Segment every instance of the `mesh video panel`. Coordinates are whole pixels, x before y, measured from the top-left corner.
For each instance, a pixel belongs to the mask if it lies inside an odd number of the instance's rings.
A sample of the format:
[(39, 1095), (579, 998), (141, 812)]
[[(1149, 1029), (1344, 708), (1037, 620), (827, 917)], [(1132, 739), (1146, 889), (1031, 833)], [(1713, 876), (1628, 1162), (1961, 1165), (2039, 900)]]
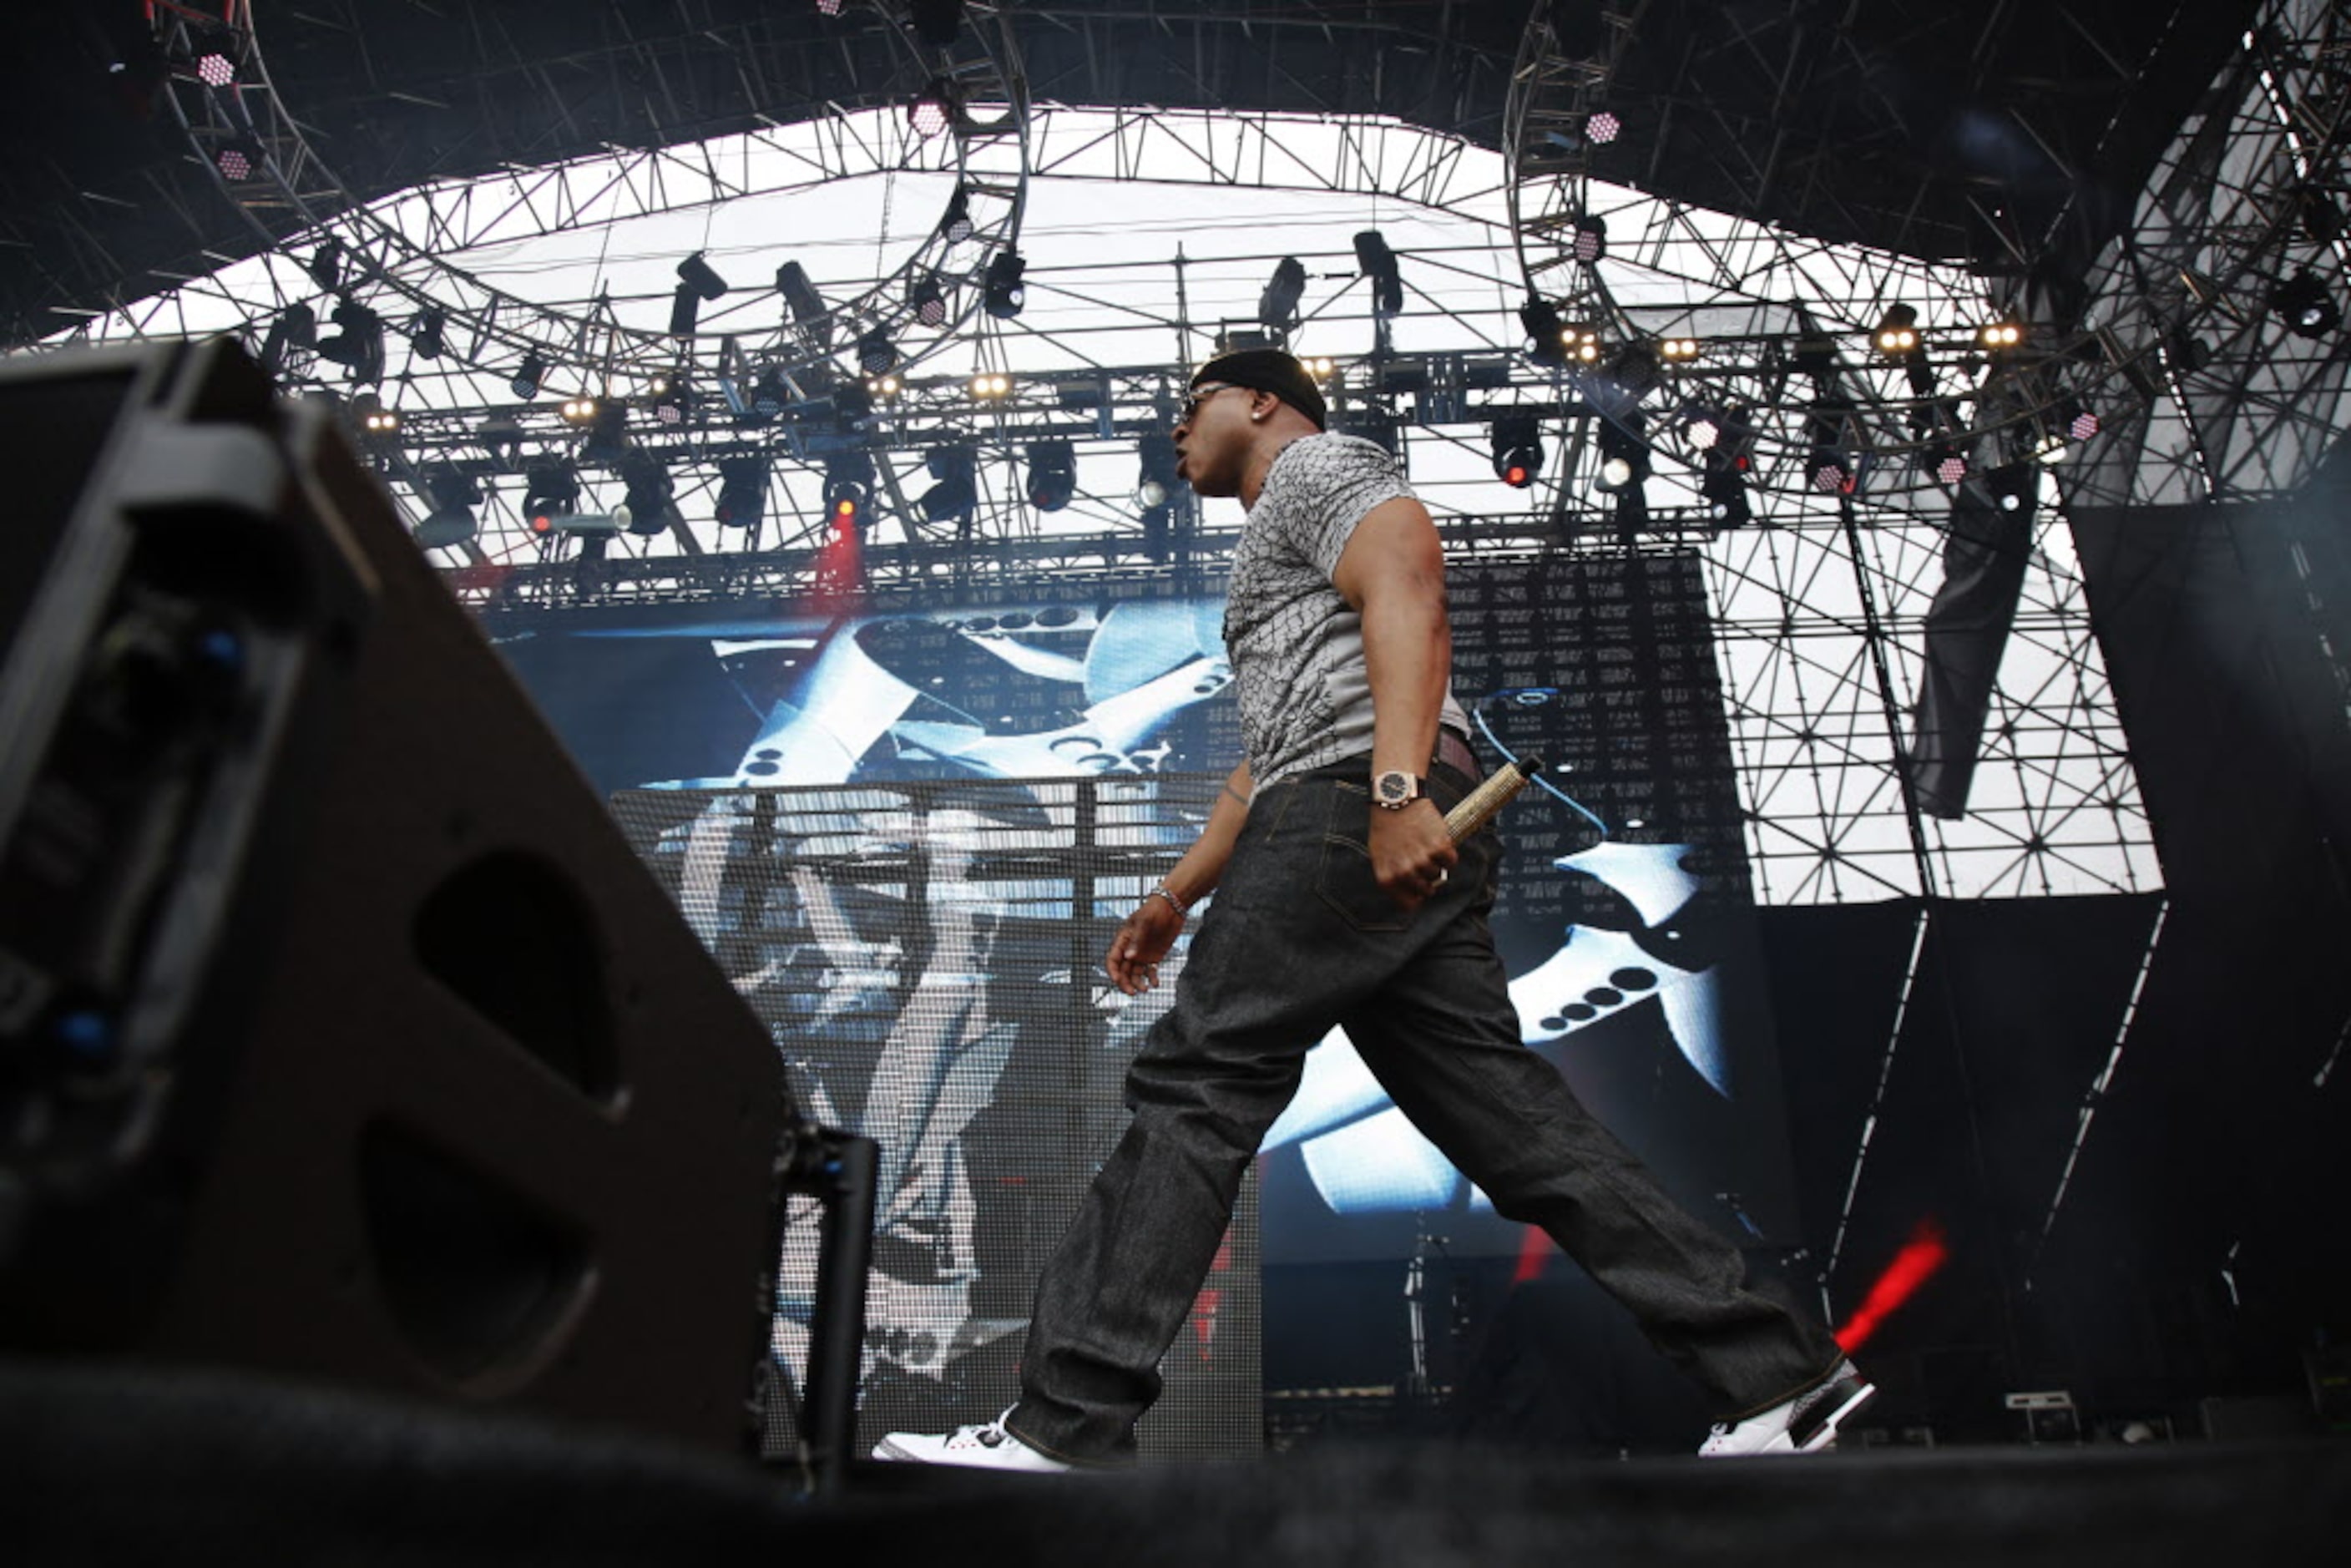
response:
[[(1172, 997), (1180, 947), (1157, 990), (1130, 1000), (1109, 986), (1099, 963), (1116, 925), (1196, 835), (1219, 785), (1201, 777), (925, 782), (875, 786), (622, 791), (612, 801), (624, 829), (772, 1033), (807, 1114), (877, 1138), (883, 1149), (859, 1423), (861, 1440), (993, 1418), (1011, 1402), (1035, 1278), (1125, 1124), (1122, 1080), (1144, 1031)], [(1137, 1434), (1146, 1459), (1202, 1459), (1253, 1454), (1261, 1448), (1256, 1181), (1250, 1180), (1214, 1270), (1162, 1367), (1167, 1389)], [(813, 1205), (788, 1224), (776, 1344), (786, 1366), (804, 1370), (816, 1257)]]

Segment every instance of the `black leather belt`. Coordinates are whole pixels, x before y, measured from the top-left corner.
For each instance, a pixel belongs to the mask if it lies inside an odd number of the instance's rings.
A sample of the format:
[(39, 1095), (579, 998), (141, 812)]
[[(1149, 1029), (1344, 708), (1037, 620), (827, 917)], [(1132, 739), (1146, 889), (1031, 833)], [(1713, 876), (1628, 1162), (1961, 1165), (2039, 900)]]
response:
[(1433, 762), (1455, 768), (1473, 780), (1479, 777), (1479, 763), (1466, 738), (1448, 727), (1439, 727)]

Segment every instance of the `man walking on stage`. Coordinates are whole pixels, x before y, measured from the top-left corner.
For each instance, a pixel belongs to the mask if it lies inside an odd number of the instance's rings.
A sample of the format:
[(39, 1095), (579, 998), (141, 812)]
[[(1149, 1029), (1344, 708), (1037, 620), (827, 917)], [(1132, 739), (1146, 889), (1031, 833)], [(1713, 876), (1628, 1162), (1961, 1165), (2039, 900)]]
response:
[(1326, 404), (1312, 380), (1288, 353), (1258, 349), (1218, 357), (1199, 370), (1176, 434), (1180, 472), (1202, 496), (1239, 497), (1248, 513), (1233, 566), (1225, 626), (1247, 751), (1197, 841), (1114, 935), (1106, 967), (1128, 995), (1150, 988), (1193, 904), (1216, 891), (1180, 976), (1174, 1007), (1155, 1025), (1125, 1083), (1133, 1120), (1039, 1281), (1018, 1402), (997, 1421), (944, 1435), (890, 1434), (876, 1458), (1046, 1472), (1132, 1462), (1134, 1424), (1160, 1393), (1157, 1364), (1183, 1323), (1220, 1242), (1249, 1161), (1298, 1086), (1308, 1050), (1340, 1025), (1395, 1104), (1510, 1218), (1537, 1224), (1634, 1315), (1654, 1343), (1702, 1386), (1721, 1415), (1704, 1454), (1809, 1451), (1874, 1393), (1821, 1325), (1746, 1286), (1740, 1252), (1668, 1200), (1633, 1155), (1584, 1110), (1550, 1063), (1524, 1045), (1489, 925), (1500, 848), (1489, 830), (1452, 844), (1443, 813), (1478, 782), (1466, 717), (1449, 692), (1450, 644), (1439, 535), (1387, 454), (1370, 442), (1324, 433)]

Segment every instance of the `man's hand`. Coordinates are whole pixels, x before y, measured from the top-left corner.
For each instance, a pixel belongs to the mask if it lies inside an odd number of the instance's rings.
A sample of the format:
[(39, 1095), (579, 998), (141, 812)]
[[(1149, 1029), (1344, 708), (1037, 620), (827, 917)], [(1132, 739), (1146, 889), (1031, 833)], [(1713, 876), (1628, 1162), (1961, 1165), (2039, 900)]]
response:
[(1375, 877), (1384, 893), (1407, 910), (1416, 909), (1436, 893), (1460, 857), (1447, 831), (1444, 816), (1433, 801), (1424, 797), (1397, 811), (1372, 806), (1368, 847)]
[(1184, 917), (1165, 899), (1149, 897), (1125, 919), (1114, 936), (1104, 962), (1113, 982), (1128, 996), (1139, 995), (1156, 986), (1159, 967), (1184, 926)]

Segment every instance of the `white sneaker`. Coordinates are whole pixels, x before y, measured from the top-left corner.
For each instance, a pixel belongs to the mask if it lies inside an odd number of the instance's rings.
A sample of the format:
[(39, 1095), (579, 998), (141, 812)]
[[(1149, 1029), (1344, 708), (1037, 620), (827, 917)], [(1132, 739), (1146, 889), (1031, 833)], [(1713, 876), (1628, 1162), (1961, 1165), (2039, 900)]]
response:
[(1834, 1446), (1839, 1424), (1866, 1403), (1877, 1392), (1847, 1359), (1821, 1383), (1771, 1408), (1735, 1424), (1717, 1424), (1698, 1452), (1702, 1458), (1815, 1452)]
[(969, 1467), (1029, 1473), (1061, 1473), (1073, 1467), (1027, 1445), (1006, 1428), (1003, 1416), (992, 1423), (965, 1426), (945, 1436), (902, 1433), (889, 1433), (872, 1451), (874, 1459)]

